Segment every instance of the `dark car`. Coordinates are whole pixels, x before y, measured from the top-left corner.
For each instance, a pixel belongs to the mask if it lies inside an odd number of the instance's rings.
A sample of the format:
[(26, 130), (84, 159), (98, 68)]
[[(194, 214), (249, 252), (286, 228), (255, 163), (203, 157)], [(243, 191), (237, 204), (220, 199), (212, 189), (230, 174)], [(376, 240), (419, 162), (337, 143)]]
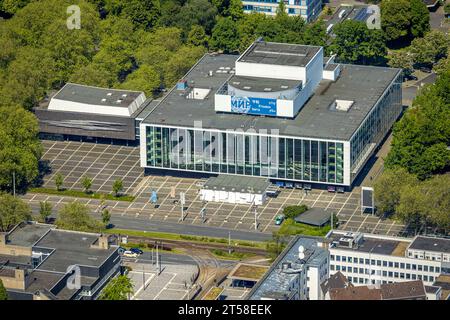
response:
[(130, 251), (132, 252), (140, 255), (144, 253), (143, 252), (141, 249), (137, 248), (131, 248)]
[(328, 192), (336, 192), (336, 188), (333, 186), (328, 186), (327, 188)]

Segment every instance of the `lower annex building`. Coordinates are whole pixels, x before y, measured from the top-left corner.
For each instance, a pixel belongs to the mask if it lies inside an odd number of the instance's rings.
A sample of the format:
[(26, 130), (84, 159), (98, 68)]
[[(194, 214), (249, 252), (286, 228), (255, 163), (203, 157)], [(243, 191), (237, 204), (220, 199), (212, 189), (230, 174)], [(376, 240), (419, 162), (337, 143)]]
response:
[(351, 187), (362, 168), (381, 143), (402, 111), (401, 96), (401, 69), (368, 66), (337, 64), (330, 58), (324, 58), (323, 47), (268, 42), (258, 39), (241, 56), (222, 54), (205, 54), (162, 100), (155, 104), (140, 125), (141, 166), (148, 169), (197, 172), (215, 175), (219, 174), (264, 177), (277, 182), (290, 182)]

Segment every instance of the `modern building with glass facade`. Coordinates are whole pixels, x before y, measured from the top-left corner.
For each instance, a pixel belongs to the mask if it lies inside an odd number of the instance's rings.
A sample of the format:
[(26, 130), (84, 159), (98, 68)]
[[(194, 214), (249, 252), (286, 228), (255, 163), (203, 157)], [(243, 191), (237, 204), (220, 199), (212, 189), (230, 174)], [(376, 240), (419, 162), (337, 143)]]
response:
[[(286, 9), (287, 14), (293, 16), (301, 16), (308, 22), (315, 20), (321, 11), (322, 7), (322, 0), (282, 0), (280, 1), (284, 1)], [(276, 15), (277, 9), (279, 5), (280, 0), (243, 0), (243, 9), (245, 13), (249, 13), (254, 12), (263, 13), (269, 15)]]
[(278, 181), (351, 187), (356, 177), (383, 139), (401, 112), (401, 69), (336, 64), (323, 56), (323, 47), (273, 43), (261, 41), (254, 42), (241, 56), (219, 54), (205, 55), (147, 116), (140, 124), (141, 144), (141, 166), (145, 168), (167, 170), (265, 177)]

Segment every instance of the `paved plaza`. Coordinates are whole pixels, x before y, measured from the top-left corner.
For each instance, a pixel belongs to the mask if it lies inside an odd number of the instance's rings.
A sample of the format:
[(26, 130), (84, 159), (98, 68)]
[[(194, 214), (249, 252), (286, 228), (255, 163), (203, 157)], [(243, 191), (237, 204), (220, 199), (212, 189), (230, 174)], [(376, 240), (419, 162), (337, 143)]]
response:
[[(129, 276), (134, 286), (134, 293), (131, 299), (134, 300), (182, 300), (188, 298), (189, 287), (191, 279), (198, 273), (198, 266), (195, 264), (164, 264), (162, 267), (162, 272), (158, 275), (156, 268), (156, 266), (150, 263), (146, 263), (142, 262), (129, 262), (125, 263), (133, 269), (129, 272)], [(145, 288), (143, 284), (145, 280)]]

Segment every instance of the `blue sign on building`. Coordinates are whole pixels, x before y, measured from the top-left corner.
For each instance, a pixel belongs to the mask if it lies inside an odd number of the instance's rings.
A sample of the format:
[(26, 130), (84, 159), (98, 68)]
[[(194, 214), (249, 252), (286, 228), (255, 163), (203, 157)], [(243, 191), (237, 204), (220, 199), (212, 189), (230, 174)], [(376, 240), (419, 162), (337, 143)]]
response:
[(263, 115), (276, 116), (277, 112), (276, 101), (278, 100), (274, 99), (260, 98), (231, 96), (231, 111), (237, 113), (241, 113), (259, 115)]

